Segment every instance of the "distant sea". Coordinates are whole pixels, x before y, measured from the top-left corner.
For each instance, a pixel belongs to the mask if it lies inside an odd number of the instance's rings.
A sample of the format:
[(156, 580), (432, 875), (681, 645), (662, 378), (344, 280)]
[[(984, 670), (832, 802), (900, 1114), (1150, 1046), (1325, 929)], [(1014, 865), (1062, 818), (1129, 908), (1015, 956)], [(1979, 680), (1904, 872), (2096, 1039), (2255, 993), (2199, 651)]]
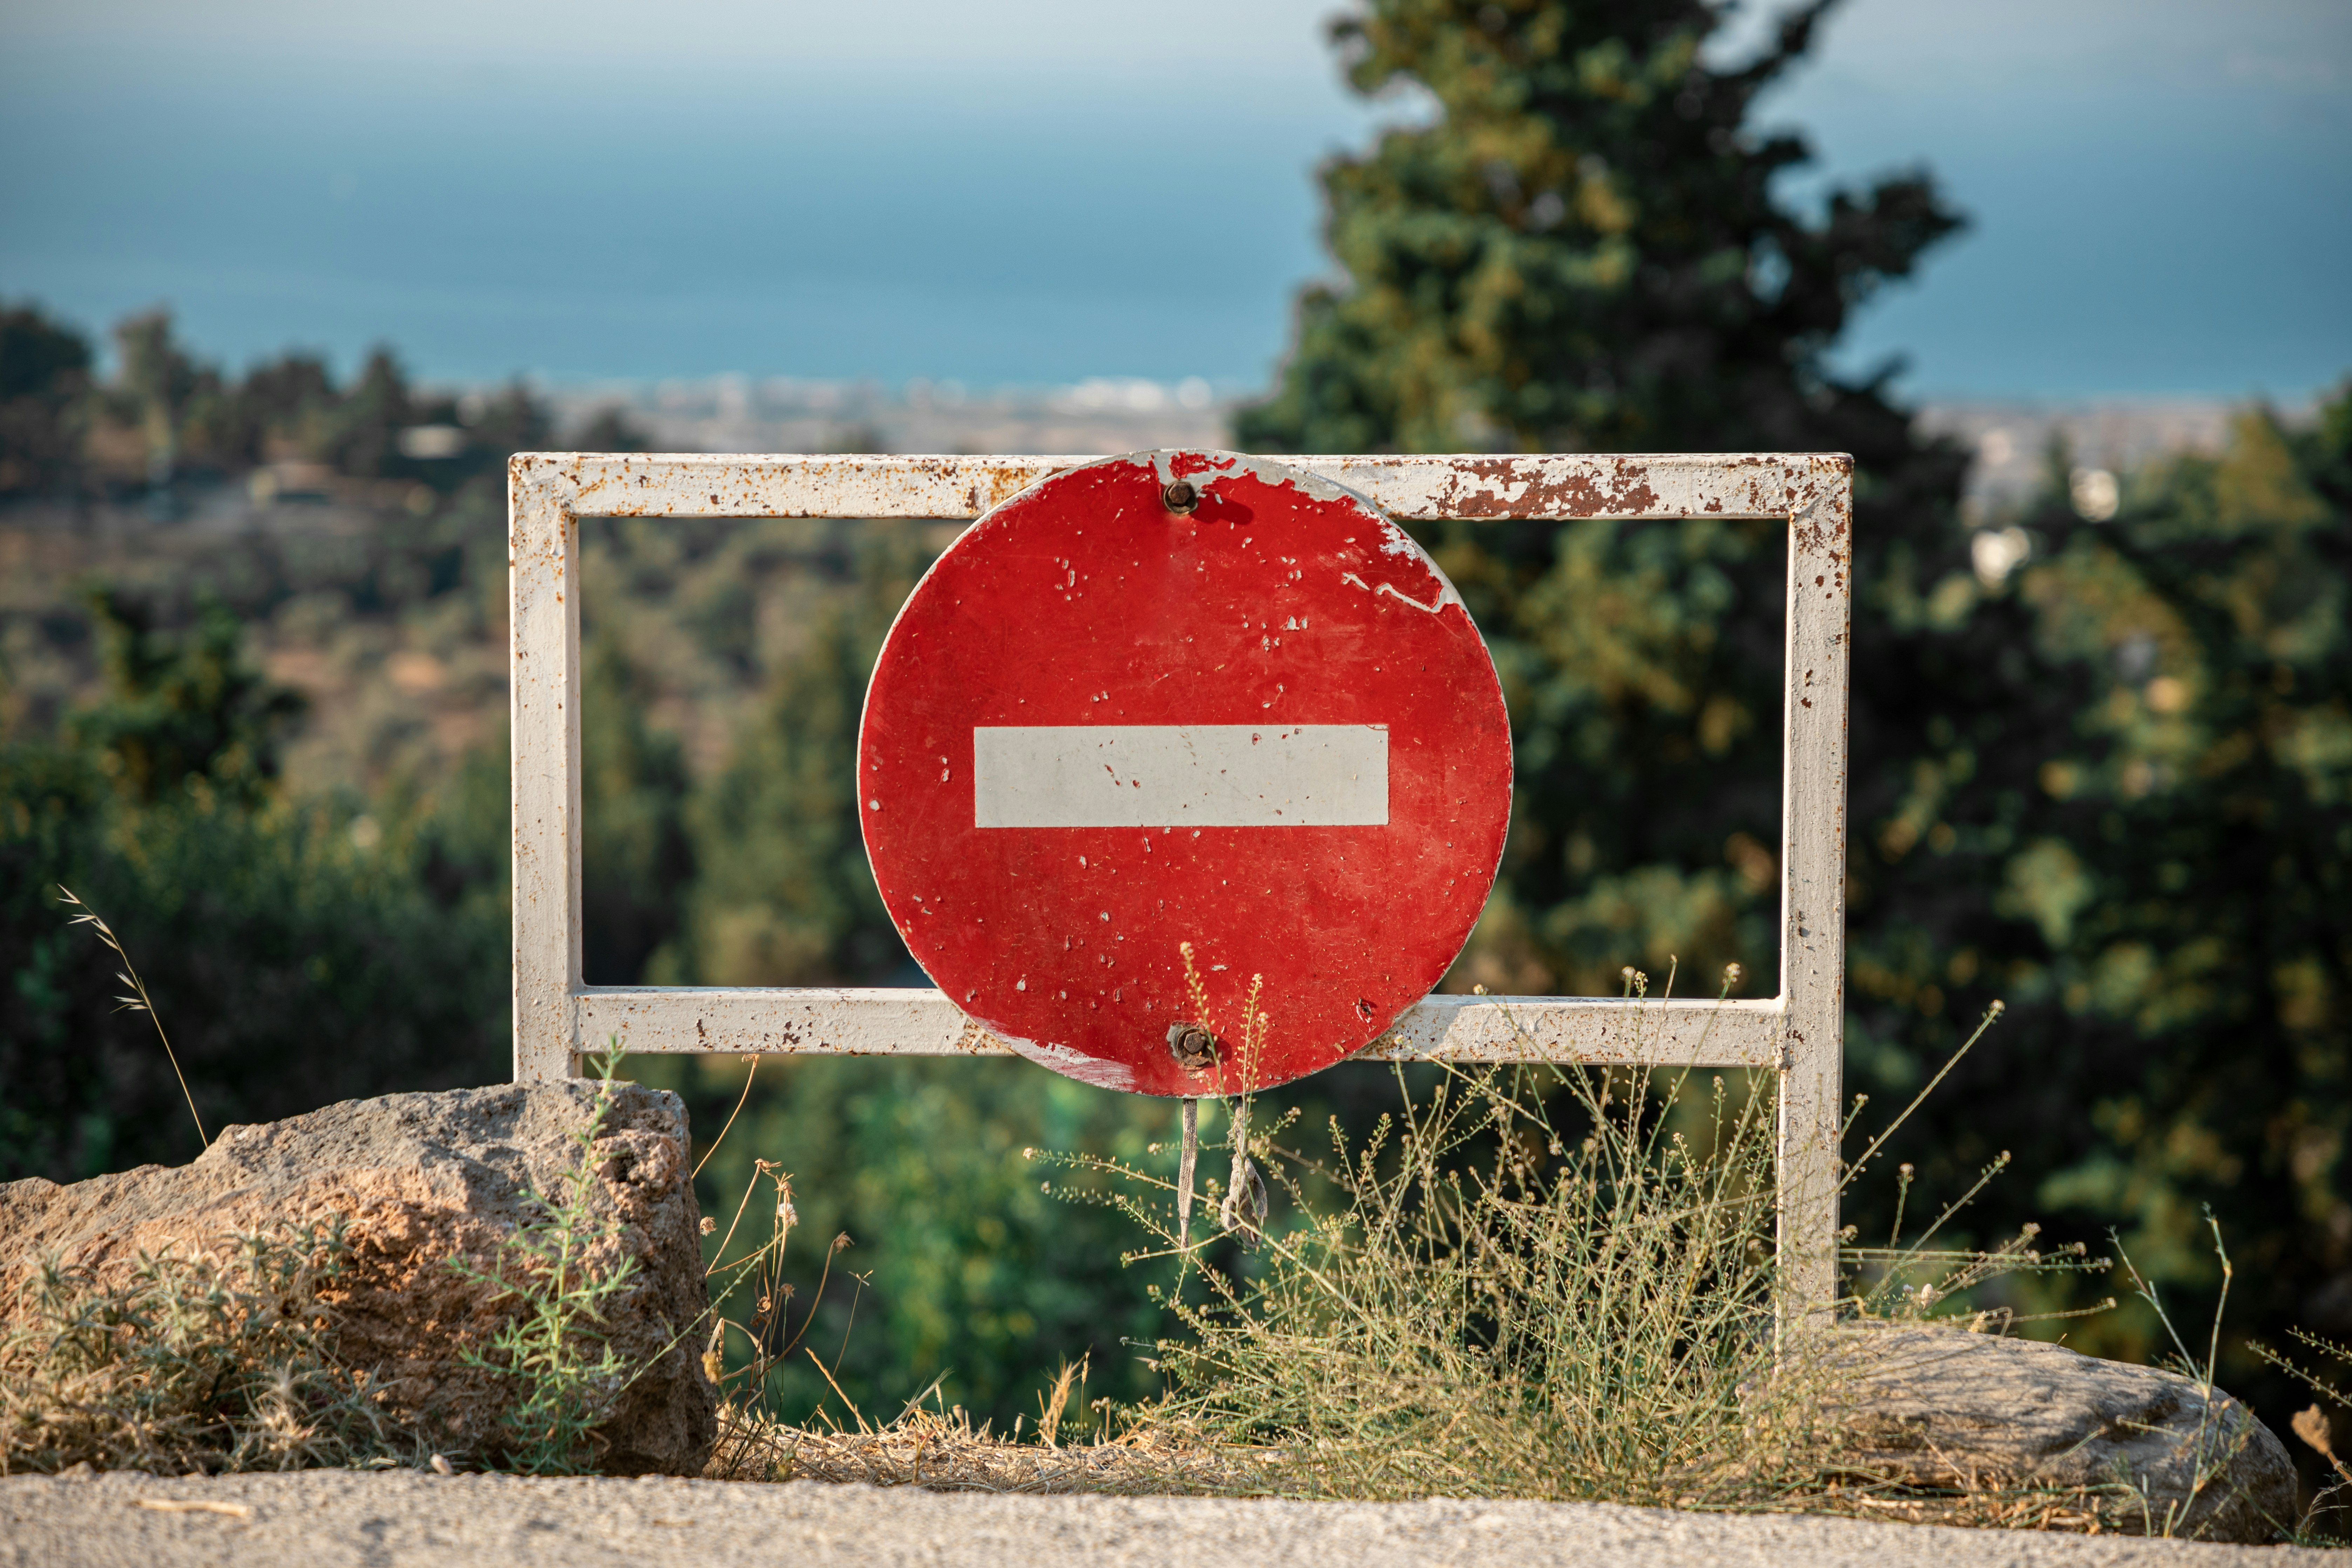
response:
[[(1226, 76), (1008, 79), (1003, 71), (786, 80), (740, 69), (566, 79), (526, 62), (424, 73), (54, 45), (0, 52), (0, 297), (37, 300), (93, 330), (144, 305), (169, 303), (195, 347), (233, 365), (295, 345), (324, 350), (347, 372), (369, 344), (388, 342), (425, 379), (472, 382), (522, 373), (559, 384), (725, 375), (1045, 385), (1105, 376), (1206, 380), (1223, 395), (1265, 384), (1285, 346), (1293, 292), (1321, 268), (1315, 163), (1370, 135), (1379, 117), (1332, 81)], [(1855, 369), (1907, 355), (1899, 385), (1923, 397), (2307, 395), (2352, 369), (2352, 116), (2342, 95), (2266, 100), (2259, 84), (2151, 105), (2086, 94), (2008, 118), (1961, 94), (1913, 93), (1832, 72), (1800, 82), (1775, 108), (1815, 130), (1832, 176), (1926, 162), (1975, 223), (1912, 283), (1871, 304), (1842, 353)]]

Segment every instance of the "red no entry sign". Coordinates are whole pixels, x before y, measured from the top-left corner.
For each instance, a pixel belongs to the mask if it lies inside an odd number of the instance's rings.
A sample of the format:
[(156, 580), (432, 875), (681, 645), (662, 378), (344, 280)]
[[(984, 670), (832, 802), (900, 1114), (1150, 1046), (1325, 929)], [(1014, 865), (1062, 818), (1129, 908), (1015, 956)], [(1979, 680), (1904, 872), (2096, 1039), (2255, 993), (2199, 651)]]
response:
[[(1268, 1087), (1329, 1065), (1366, 1045), (1433, 987), (1459, 952), (1492, 887), (1507, 823), (1512, 768), (1507, 721), (1490, 658), (1458, 596), (1426, 552), (1365, 500), (1314, 475), (1233, 453), (1165, 452), (1102, 460), (1045, 480), (987, 513), (940, 557), (903, 607), (883, 647), (866, 701), (858, 761), (865, 840), (885, 904), (918, 962), (951, 1000), (1027, 1056), (1087, 1082), (1148, 1093), (1192, 1095)], [(1205, 1024), (1219, 1036), (1215, 1060), (1188, 1068), (1170, 1047), (1171, 1025)], [(1264, 1038), (1244, 1051), (1242, 1022), (1253, 975), (1263, 975)]]

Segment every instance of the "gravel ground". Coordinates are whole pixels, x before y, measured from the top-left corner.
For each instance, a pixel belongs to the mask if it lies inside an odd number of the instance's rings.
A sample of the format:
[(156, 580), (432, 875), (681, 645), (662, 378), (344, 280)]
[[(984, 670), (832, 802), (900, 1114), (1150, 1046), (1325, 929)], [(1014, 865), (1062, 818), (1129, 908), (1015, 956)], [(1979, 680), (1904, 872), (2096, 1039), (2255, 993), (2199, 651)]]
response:
[(720, 1566), (816, 1562), (1015, 1568), (1056, 1560), (1088, 1565), (1171, 1563), (1192, 1568), (1353, 1568), (1462, 1563), (1626, 1568), (1873, 1568), (1930, 1561), (1938, 1568), (2030, 1563), (2034, 1568), (2343, 1567), (2352, 1554), (1875, 1523), (1822, 1518), (1702, 1515), (1594, 1504), (1430, 1501), (1384, 1505), (1104, 1496), (997, 1496), (798, 1482), (782, 1485), (653, 1479), (537, 1479), (393, 1472), (317, 1472), (168, 1480), (123, 1472), (79, 1479), (15, 1478), (0, 1480), (0, 1565), (151, 1568), (232, 1563), (237, 1568), (394, 1568), (406, 1564)]

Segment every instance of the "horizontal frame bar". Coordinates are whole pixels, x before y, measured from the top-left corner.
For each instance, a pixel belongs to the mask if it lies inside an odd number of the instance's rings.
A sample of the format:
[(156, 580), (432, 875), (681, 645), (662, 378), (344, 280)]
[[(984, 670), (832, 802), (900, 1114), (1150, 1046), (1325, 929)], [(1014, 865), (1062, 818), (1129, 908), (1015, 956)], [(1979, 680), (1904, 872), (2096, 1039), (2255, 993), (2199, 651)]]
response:
[[(632, 1054), (736, 1053), (973, 1057), (1019, 1054), (972, 1020), (935, 988), (695, 988), (588, 986), (575, 992), (572, 1050), (585, 1055), (616, 1046)], [(1431, 995), (1407, 1011), (1388, 1033), (1349, 1059), (1397, 1062), (1422, 1060), (1480, 1063), (1559, 1061), (1591, 1064), (1775, 1068), (1783, 1065), (1785, 1009), (1780, 1002)]]
[[(1676, 455), (1282, 457), (1280, 461), (1348, 487), (1395, 518), (1415, 521), (1591, 518), (1670, 520), (1705, 517), (1786, 519), (1849, 485), (1852, 461), (1842, 455), (1740, 454), (1706, 456)], [(1097, 460), (1090, 457), (837, 456), (538, 453), (515, 456), (510, 475), (516, 485), (545, 489), (572, 517), (608, 516), (971, 519), (1051, 475)]]

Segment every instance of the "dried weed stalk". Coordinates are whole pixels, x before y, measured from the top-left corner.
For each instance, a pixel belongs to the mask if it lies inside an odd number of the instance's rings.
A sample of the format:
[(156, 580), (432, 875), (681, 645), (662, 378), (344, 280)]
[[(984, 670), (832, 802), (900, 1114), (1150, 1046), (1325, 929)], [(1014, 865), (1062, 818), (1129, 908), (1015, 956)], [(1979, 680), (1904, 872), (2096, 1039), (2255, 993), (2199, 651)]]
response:
[(145, 986), (118, 936), (99, 914), (61, 884), (56, 888), (62, 904), (79, 911), (69, 920), (68, 925), (89, 925), (104, 945), (116, 954), (123, 966), (115, 978), (131, 988), (131, 994), (117, 996), (118, 1012), (142, 1012), (149, 1017), (184, 1094), (203, 1146), (209, 1147), (210, 1141), (194, 1100), (193, 1094)]

